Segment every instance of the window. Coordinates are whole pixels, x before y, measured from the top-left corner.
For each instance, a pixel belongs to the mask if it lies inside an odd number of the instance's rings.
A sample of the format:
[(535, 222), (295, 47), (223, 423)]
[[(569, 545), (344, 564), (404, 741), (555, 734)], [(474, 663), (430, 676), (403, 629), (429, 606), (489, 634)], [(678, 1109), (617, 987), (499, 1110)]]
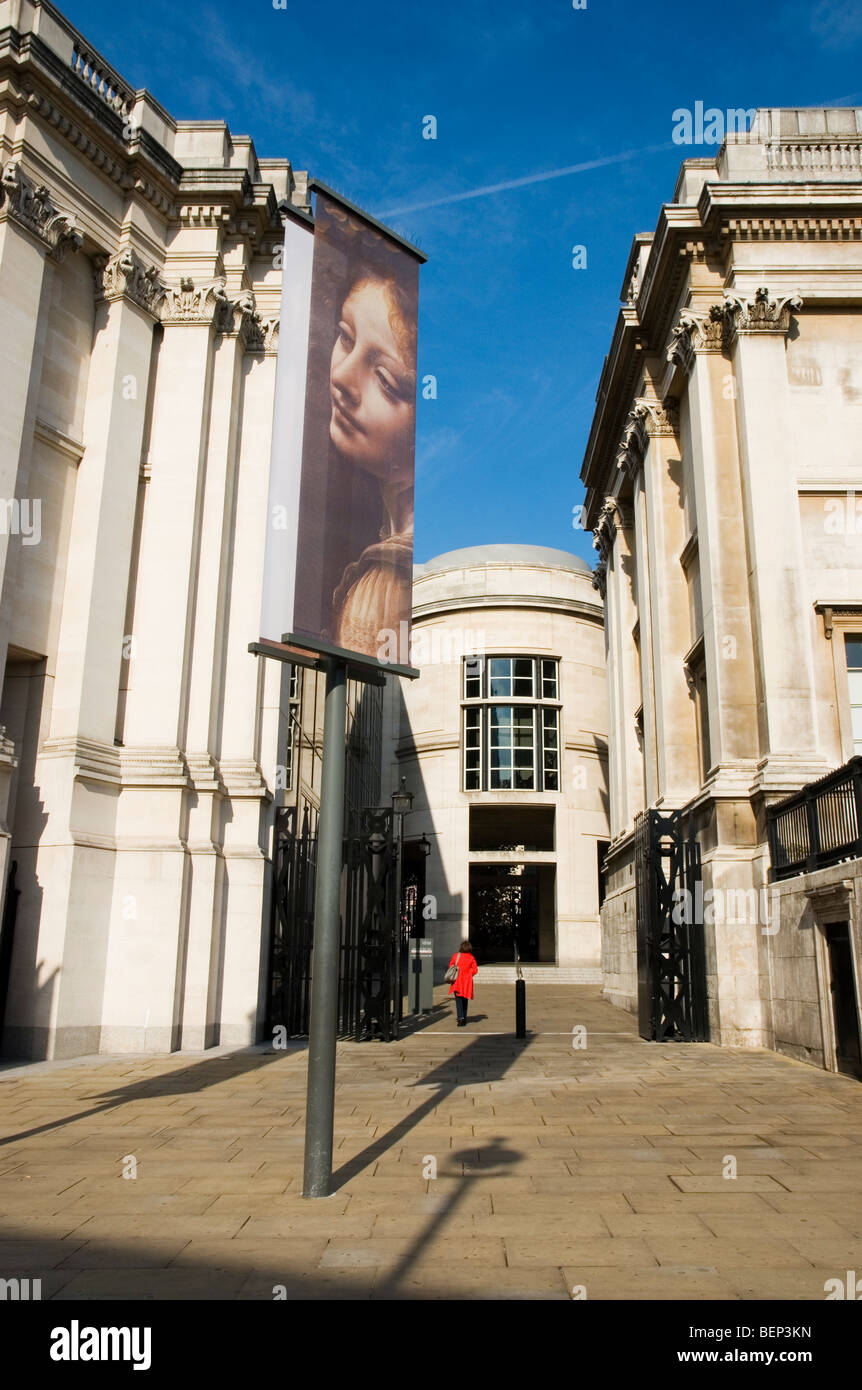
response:
[(851, 733), (854, 755), (862, 755), (862, 634), (846, 634), (845, 639), (845, 648), (851, 720)]
[(709, 714), (704, 640), (700, 636), (684, 659), (686, 676), (695, 706), (701, 784), (705, 784), (711, 768), (711, 757), (709, 727)]
[(560, 787), (560, 757), (557, 659), (518, 657), (465, 658), (464, 683), (463, 739), (464, 790), (558, 791)]

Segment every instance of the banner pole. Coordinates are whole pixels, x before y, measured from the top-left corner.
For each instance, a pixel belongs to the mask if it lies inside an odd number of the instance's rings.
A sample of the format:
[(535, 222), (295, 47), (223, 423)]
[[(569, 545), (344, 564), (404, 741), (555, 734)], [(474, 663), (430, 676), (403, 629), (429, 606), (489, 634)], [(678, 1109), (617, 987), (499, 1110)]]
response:
[(303, 1197), (316, 1198), (331, 1195), (340, 935), (340, 906), (345, 782), (346, 664), (333, 658), (327, 662), (321, 794), (317, 848), (308, 1067)]

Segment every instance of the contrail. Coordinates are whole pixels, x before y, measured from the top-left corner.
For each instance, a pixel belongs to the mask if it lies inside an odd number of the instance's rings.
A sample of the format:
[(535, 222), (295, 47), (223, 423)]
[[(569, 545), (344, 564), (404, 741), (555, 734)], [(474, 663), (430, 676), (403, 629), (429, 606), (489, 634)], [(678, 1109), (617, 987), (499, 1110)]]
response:
[[(443, 206), (566, 176), (625, 161), (635, 157), (647, 155), (681, 147), (672, 140), (568, 166), (558, 169), (529, 175), (516, 179), (504, 181), (436, 199), (391, 209), (379, 214), (382, 219)], [(857, 99), (860, 94), (856, 93), (814, 105), (821, 107), (839, 107)]]
[(676, 148), (672, 140), (664, 143), (627, 151), (545, 172), (528, 175), (514, 180), (509, 180), (432, 200), (387, 210), (378, 216), (385, 218), (415, 212), (484, 196), (566, 176), (625, 161), (637, 157)]

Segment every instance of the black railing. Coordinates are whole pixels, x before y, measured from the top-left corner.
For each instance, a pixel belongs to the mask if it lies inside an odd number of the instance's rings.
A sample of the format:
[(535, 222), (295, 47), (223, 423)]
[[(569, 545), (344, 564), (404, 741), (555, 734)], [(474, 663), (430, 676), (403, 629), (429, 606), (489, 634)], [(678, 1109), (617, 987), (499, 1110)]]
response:
[(856, 756), (843, 766), (824, 777), (807, 785), (800, 791), (767, 809), (767, 825), (771, 864), (771, 880), (782, 879), (832, 865), (846, 859), (862, 857), (862, 757)]

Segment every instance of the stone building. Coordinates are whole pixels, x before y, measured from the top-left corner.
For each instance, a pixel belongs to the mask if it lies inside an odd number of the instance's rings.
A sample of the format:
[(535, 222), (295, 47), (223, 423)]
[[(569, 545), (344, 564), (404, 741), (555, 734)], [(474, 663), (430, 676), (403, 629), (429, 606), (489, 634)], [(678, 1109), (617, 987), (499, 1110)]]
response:
[(637, 1001), (634, 817), (645, 808), (690, 810), (703, 857), (703, 884), (713, 910), (704, 914), (710, 1036), (719, 1043), (774, 1047), (831, 1068), (842, 1064), (830, 996), (845, 991), (845, 1024), (859, 1039), (862, 921), (858, 780), (854, 817), (851, 773), (845, 783), (831, 855), (846, 861), (832, 868), (808, 844), (795, 876), (778, 879), (768, 847), (767, 808), (848, 761), (860, 748), (862, 729), (862, 509), (856, 501), (862, 482), (862, 109), (758, 111), (750, 133), (729, 134), (715, 157), (685, 160), (671, 202), (662, 206), (654, 233), (635, 236), (624, 277), (621, 309), (604, 369), (583, 468), (587, 516), (601, 558), (595, 580), (605, 599), (610, 722), (610, 847), (603, 919), (603, 965), (607, 997), (634, 1010)]
[[(283, 245), (282, 205), (307, 213), (306, 178), (285, 159), (259, 159), (250, 138), (232, 134), (222, 121), (176, 122), (146, 90), (134, 91), (47, 0), (0, 0), (0, 500), (0, 677), (0, 894), (17, 866), (0, 948), (0, 1011), (5, 1002), (4, 1052), (36, 1057), (248, 1043), (259, 1037), (266, 1012), (273, 816), (276, 803), (296, 797), (313, 815), (319, 790), (319, 692), (314, 671), (291, 689), (291, 672), (247, 652), (259, 629)], [(377, 760), (365, 780), (379, 787), (379, 701)], [(298, 722), (307, 733), (288, 758)]]
[(599, 869), (608, 841), (605, 665), (601, 607), (592, 588), (589, 567), (575, 555), (534, 545), (486, 545), (448, 552), (414, 568), (413, 663), (421, 669), (421, 680), (404, 683), (386, 722), (397, 721), (393, 785), (403, 776), (415, 799), (405, 824), (404, 873), (417, 869), (412, 850), (423, 834), (431, 844), (420, 887), (430, 915), (417, 929), (433, 936), (437, 978), (464, 935), (470, 935), (487, 981), (486, 962), (513, 962), (513, 938), (534, 976), (541, 965), (552, 968), (554, 980), (600, 981)]

